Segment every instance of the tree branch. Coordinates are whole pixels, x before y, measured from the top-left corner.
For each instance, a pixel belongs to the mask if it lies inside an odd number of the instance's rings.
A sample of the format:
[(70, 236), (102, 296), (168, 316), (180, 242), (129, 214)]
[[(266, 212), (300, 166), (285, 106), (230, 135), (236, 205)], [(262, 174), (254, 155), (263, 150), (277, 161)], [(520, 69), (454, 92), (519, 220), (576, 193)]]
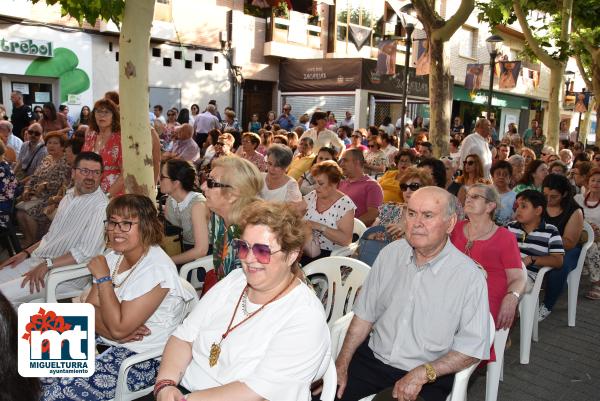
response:
[(587, 88), (592, 88), (592, 82), (589, 78), (582, 63), (580, 54), (574, 54), (577, 66), (582, 77), (585, 83)]
[(449, 19), (445, 23), (442, 27), (434, 30), (432, 34), (434, 40), (435, 39), (442, 40), (446, 41), (450, 39), (453, 34), (464, 24), (469, 17), (473, 10), (475, 4), (474, 0), (462, 0), (460, 5), (455, 14)]
[(435, 11), (432, 7), (427, 0), (411, 0), (412, 3), (423, 25), (429, 27), (427, 28), (433, 29), (438, 19)]
[(513, 6), (514, 12), (519, 22), (521, 28), (529, 46), (537, 58), (549, 68), (560, 67), (562, 63), (554, 59), (544, 50), (543, 50), (534, 37), (532, 32), (527, 22), (525, 15), (523, 11), (519, 0), (513, 0)]

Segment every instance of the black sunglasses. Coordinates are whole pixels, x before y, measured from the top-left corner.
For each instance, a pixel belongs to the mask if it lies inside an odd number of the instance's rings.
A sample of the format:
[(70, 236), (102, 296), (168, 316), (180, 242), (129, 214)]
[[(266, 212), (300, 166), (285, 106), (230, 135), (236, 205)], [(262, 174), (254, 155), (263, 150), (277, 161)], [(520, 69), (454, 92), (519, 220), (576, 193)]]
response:
[(244, 240), (240, 239), (234, 239), (233, 242), (234, 249), (237, 251), (238, 258), (243, 260), (247, 258), (251, 249), (255, 257), (258, 262), (262, 264), (266, 264), (270, 263), (271, 255), (282, 251), (282, 249), (275, 251), (271, 251), (269, 245), (256, 243), (251, 245)]
[(415, 191), (417, 191), (420, 187), (421, 189), (421, 184), (417, 183), (405, 184), (407, 183), (403, 183), (399, 185), (402, 192), (406, 191), (409, 189), (414, 192)]
[(472, 160), (468, 160), (470, 161), (465, 161), (464, 160), (463, 165), (468, 165), (470, 166), (474, 164), (475, 162)]
[(232, 186), (227, 184), (220, 183), (211, 178), (207, 178), (206, 181), (207, 187), (211, 189), (214, 188), (232, 188)]
[(42, 132), (36, 130), (32, 130), (28, 129), (27, 132), (31, 135), (37, 136), (41, 136), (42, 134)]

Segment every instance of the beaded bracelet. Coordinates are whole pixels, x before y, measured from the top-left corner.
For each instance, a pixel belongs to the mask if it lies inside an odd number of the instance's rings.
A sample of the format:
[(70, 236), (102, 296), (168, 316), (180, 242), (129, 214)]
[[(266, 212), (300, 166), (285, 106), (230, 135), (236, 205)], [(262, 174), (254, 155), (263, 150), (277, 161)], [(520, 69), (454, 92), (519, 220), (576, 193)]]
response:
[(167, 379), (163, 379), (158, 381), (157, 381), (154, 386), (153, 394), (155, 399), (160, 391), (167, 387), (176, 387), (177, 385), (174, 380)]
[(92, 280), (94, 284), (100, 284), (108, 281), (112, 281), (112, 280), (111, 276), (106, 276), (98, 279), (94, 278)]

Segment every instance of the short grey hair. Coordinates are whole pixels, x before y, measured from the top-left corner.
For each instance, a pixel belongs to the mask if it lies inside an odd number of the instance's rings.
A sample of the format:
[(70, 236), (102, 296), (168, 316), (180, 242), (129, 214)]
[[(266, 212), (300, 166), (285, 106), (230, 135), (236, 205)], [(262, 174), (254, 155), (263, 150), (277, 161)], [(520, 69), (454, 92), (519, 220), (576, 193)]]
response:
[(569, 149), (562, 149), (561, 151), (560, 149), (559, 155), (562, 156), (564, 154), (568, 154), (571, 159), (573, 159), (573, 154), (571, 150)]
[(208, 104), (206, 110), (212, 113), (214, 113), (216, 110), (216, 106), (212, 104)]
[[(478, 128), (486, 121), (490, 122), (489, 121), (487, 118), (483, 117), (483, 118), (478, 119), (476, 123), (475, 128)], [(490, 123), (491, 125), (491, 122)]]
[(267, 151), (267, 157), (272, 155), (274, 159), (275, 163), (275, 167), (286, 168), (291, 164), (293, 157), (293, 153), (290, 148), (284, 145), (280, 144), (272, 144)]
[(542, 148), (542, 152), (547, 154), (550, 155), (556, 155), (556, 153), (554, 147), (547, 145)]
[(519, 155), (516, 154), (509, 157), (508, 162), (512, 164), (511, 165), (515, 163), (519, 164), (523, 164), (525, 163), (525, 159), (520, 155)]
[(500, 197), (496, 189), (491, 185), (481, 183), (477, 183), (470, 186), (469, 191), (472, 189), (482, 189), (484, 193), (484, 196), (487, 202), (491, 203), (495, 203), (496, 207), (491, 211), (490, 216), (493, 220), (496, 208), (497, 209), (500, 204)]
[(12, 133), (13, 129), (13, 125), (11, 122), (4, 120), (0, 120), (0, 129), (7, 131), (8, 133)]
[(432, 194), (435, 198), (438, 195), (446, 201), (446, 221), (452, 217), (457, 214), (458, 206), (458, 198), (454, 195), (449, 192), (445, 189), (439, 187), (433, 186), (427, 186), (418, 190), (417, 192), (424, 190), (433, 192), (436, 194)]

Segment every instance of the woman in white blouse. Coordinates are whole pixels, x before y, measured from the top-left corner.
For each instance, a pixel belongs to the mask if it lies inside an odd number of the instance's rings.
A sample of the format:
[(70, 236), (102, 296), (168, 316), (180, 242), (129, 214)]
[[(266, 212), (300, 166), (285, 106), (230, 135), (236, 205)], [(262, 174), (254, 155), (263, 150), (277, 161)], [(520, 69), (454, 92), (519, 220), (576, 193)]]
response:
[(267, 151), (267, 172), (263, 174), (265, 184), (260, 194), (261, 198), (268, 201), (293, 202), (301, 201), (302, 197), (297, 181), (285, 174), (293, 158), (293, 153), (289, 147), (279, 144), (272, 144)]
[(330, 360), (330, 337), (322, 306), (312, 291), (301, 279), (302, 275), (296, 260), (304, 242), (304, 232), (300, 220), (285, 204), (259, 201), (247, 207), (243, 214), (241, 223), (242, 235), (234, 244), (243, 267), (233, 271), (207, 293), (185, 321), (176, 329), (166, 345), (154, 390), (157, 401), (181, 401), (184, 396), (187, 401), (238, 400), (307, 401), (311, 399), (310, 385), (324, 374)]
[[(116, 383), (120, 365), (127, 357), (146, 351), (160, 349), (183, 317), (185, 303), (193, 299), (196, 295), (184, 289), (171, 258), (159, 247), (162, 237), (162, 228), (156, 208), (150, 199), (141, 195), (126, 194), (115, 198), (107, 206), (106, 232), (112, 251), (105, 256), (98, 255), (89, 262), (88, 267), (93, 276), (92, 290), (85, 301), (95, 307), (95, 326), (99, 354), (96, 359), (95, 373), (90, 378), (54, 378), (42, 379), (44, 393), (42, 399), (46, 401), (91, 399), (98, 400), (111, 400), (115, 397)], [(159, 362), (155, 360), (136, 365), (129, 373), (128, 382), (130, 389), (135, 390), (149, 386), (154, 382)]]
[(315, 257), (304, 255), (301, 262), (303, 266), (315, 259), (325, 257), (330, 255), (335, 246), (348, 246), (352, 241), (355, 205), (349, 197), (337, 189), (337, 187), (343, 176), (342, 170), (335, 161), (323, 161), (311, 167), (311, 174), (315, 181), (315, 190), (305, 195), (300, 207), (305, 210), (304, 218), (312, 232), (312, 237), (307, 246), (312, 246), (311, 241), (318, 241), (321, 254)]

